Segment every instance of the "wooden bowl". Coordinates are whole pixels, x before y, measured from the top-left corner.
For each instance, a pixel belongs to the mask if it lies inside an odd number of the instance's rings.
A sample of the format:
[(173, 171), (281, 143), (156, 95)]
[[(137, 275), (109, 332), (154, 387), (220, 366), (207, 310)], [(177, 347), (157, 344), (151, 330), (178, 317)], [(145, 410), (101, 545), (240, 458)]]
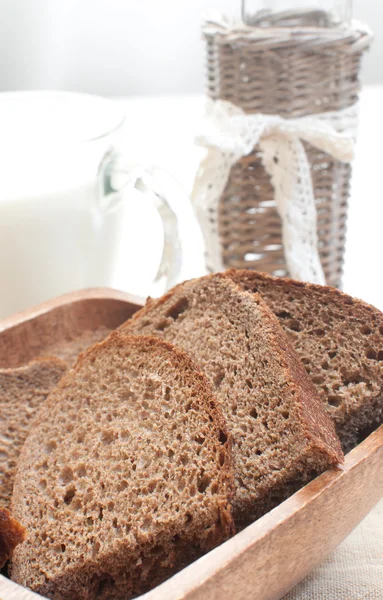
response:
[[(260, 600), (278, 600), (301, 580), (337, 546), (368, 513), (383, 495), (383, 425), (346, 456), (343, 467), (325, 472), (270, 512), (236, 535), (151, 591), (141, 596), (140, 600), (220, 600), (231, 598), (238, 600), (253, 598)], [(128, 294), (107, 289), (94, 289), (66, 295), (31, 310), (0, 322), (0, 367), (18, 366), (39, 355), (55, 340), (73, 340), (86, 330), (103, 326), (116, 328), (142, 306), (143, 301)], [(0, 576), (0, 600), (37, 600), (40, 596)]]

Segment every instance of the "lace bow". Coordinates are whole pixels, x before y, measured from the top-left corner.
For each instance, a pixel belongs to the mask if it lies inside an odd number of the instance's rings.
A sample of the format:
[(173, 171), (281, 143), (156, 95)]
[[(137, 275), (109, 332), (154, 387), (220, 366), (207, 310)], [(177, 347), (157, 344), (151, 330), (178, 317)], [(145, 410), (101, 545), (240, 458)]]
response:
[(197, 143), (207, 149), (207, 154), (200, 166), (193, 189), (192, 200), (203, 230), (208, 256), (215, 271), (224, 270), (221, 256), (217, 222), (218, 204), (229, 177), (231, 167), (242, 157), (251, 153), (255, 147), (259, 149), (264, 167), (271, 179), (276, 206), (282, 222), (282, 236), (286, 261), (290, 276), (300, 280), (323, 284), (325, 280), (318, 252), (317, 227), (317, 215), (309, 162), (302, 141), (307, 142), (341, 162), (349, 162), (353, 159), (354, 138), (357, 116), (357, 105), (352, 106), (344, 110), (288, 119), (276, 115), (256, 114), (247, 114), (240, 108), (228, 102), (208, 100), (207, 115), (204, 133), (197, 138)]

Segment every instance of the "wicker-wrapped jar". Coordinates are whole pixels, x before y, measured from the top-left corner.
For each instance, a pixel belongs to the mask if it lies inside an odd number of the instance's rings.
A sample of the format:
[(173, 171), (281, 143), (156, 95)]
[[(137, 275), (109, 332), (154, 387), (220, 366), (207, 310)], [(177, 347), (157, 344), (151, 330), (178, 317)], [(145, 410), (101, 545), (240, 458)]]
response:
[[(362, 54), (370, 44), (371, 36), (364, 28), (356, 25), (328, 30), (319, 27), (301, 28), (275, 27), (271, 28), (219, 27), (208, 21), (204, 26), (203, 31), (207, 44), (207, 94), (214, 100), (227, 100), (243, 109), (247, 113), (259, 113), (280, 115), (286, 119), (345, 109), (357, 103), (360, 86), (359, 74)], [(222, 264), (226, 267), (251, 268), (281, 276), (288, 275), (282, 243), (281, 221), (275, 207), (274, 192), (270, 179), (262, 164), (259, 152), (256, 147), (249, 156), (244, 157), (233, 166), (225, 189), (219, 201), (218, 222)], [(351, 172), (350, 164), (339, 162), (305, 142), (305, 149), (310, 163), (312, 180), (317, 210), (318, 250), (327, 284), (340, 288), (345, 244), (346, 221)], [(215, 271), (207, 256), (207, 268)]]

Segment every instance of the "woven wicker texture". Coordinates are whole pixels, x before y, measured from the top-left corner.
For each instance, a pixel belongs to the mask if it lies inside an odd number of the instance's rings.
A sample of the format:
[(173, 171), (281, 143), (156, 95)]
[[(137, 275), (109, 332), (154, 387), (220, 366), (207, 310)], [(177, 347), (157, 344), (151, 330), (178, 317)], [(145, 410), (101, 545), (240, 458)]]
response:
[[(213, 23), (206, 23), (203, 30), (207, 45), (207, 93), (213, 99), (228, 100), (248, 113), (276, 114), (288, 118), (344, 109), (356, 103), (360, 86), (359, 75), (361, 58), (371, 39), (369, 33), (352, 26), (348, 29), (284, 28), (216, 27)], [(256, 148), (253, 153), (235, 164), (219, 204), (218, 225), (224, 267), (251, 268), (283, 276), (288, 274), (282, 245), (281, 222), (275, 207), (273, 188)], [(310, 164), (318, 216), (319, 252), (327, 284), (339, 287), (341, 282), (351, 168), (349, 164), (339, 162), (309, 145), (304, 144)]]

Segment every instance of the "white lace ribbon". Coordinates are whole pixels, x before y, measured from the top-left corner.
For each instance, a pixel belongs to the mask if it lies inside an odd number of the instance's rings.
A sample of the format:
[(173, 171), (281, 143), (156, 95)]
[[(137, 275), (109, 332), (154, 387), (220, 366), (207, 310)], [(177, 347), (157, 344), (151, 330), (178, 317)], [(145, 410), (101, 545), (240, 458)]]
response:
[(307, 141), (313, 146), (340, 161), (347, 162), (352, 161), (357, 117), (357, 104), (344, 110), (288, 119), (276, 115), (256, 114), (247, 114), (240, 108), (228, 102), (208, 100), (205, 130), (197, 139), (197, 143), (207, 148), (207, 153), (199, 168), (192, 193), (192, 201), (203, 230), (208, 258), (211, 267), (217, 271), (223, 270), (217, 219), (219, 200), (227, 183), (232, 166), (242, 157), (250, 154), (256, 146), (260, 151), (264, 168), (270, 176), (274, 189), (276, 206), (282, 222), (282, 236), (286, 261), (290, 276), (300, 280), (323, 284), (325, 280), (318, 252), (316, 207), (309, 163), (302, 141)]

